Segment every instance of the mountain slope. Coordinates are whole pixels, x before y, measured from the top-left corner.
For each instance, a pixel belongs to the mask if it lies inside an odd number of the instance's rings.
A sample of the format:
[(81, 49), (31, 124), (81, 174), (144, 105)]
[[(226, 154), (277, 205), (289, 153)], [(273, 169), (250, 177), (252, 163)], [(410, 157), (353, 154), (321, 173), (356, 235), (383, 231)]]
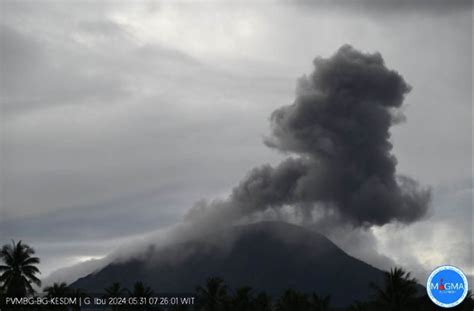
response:
[(145, 256), (124, 262), (110, 264), (98, 272), (77, 280), (71, 286), (85, 289), (91, 292), (101, 292), (113, 282), (119, 282), (130, 289), (135, 281), (143, 281), (152, 287), (155, 292), (193, 292), (197, 284), (203, 284), (208, 276), (219, 276), (232, 288), (248, 285), (257, 290), (264, 290), (273, 295), (279, 295), (283, 290), (290, 288), (309, 293), (330, 294), (334, 303), (338, 305), (345, 305), (357, 300), (366, 300), (370, 295), (369, 282), (380, 283), (383, 278), (383, 272), (367, 264), (348, 255), (324, 236), (298, 226), (277, 222), (263, 222), (249, 225), (239, 226), (188, 242), (169, 246), (159, 250), (150, 249)]

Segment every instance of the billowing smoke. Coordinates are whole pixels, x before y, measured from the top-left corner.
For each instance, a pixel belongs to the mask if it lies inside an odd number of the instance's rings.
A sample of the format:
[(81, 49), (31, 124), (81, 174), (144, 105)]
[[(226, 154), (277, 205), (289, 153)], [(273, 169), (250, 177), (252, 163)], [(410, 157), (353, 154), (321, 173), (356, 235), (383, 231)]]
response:
[(380, 53), (364, 54), (345, 44), (330, 58), (315, 58), (314, 63), (315, 69), (312, 75), (299, 79), (294, 103), (278, 109), (271, 114), (271, 135), (264, 140), (266, 145), (290, 156), (277, 166), (264, 165), (253, 169), (234, 189), (228, 199), (209, 202), (201, 202), (195, 205), (188, 215), (191, 220), (207, 219), (217, 223), (232, 221), (267, 210), (290, 206), (308, 211), (318, 209), (342, 222), (356, 226), (382, 225), (393, 221), (408, 223), (418, 220), (426, 213), (430, 200), (430, 189), (421, 188), (414, 179), (396, 174), (397, 160), (391, 152), (390, 127), (405, 119), (400, 109), (406, 94), (410, 91), (410, 87), (399, 73), (387, 68)]

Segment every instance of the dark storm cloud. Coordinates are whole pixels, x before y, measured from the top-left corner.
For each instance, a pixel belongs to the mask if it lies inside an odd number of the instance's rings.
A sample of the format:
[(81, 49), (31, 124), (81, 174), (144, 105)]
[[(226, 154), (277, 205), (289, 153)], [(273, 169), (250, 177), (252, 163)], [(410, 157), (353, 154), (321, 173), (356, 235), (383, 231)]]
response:
[(293, 4), (302, 5), (306, 7), (323, 8), (333, 8), (346, 9), (363, 13), (408, 13), (412, 12), (427, 13), (444, 14), (472, 9), (472, 0), (454, 0), (450, 1), (440, 0), (361, 0), (357, 1), (335, 0), (319, 0), (315, 1), (309, 0), (286, 0), (283, 2)]
[(190, 217), (209, 217), (210, 210), (217, 219), (224, 217), (231, 219), (249, 215), (257, 211), (291, 205), (307, 209), (316, 205), (337, 214), (340, 220), (355, 225), (381, 225), (394, 221), (409, 223), (417, 220), (426, 214), (430, 199), (430, 191), (419, 186), (417, 182), (408, 177), (396, 175), (396, 158), (391, 154), (390, 127), (404, 118), (399, 110), (410, 87), (398, 73), (387, 68), (380, 53), (364, 54), (345, 44), (330, 58), (315, 58), (315, 70), (310, 76), (301, 78), (298, 84), (296, 100), (292, 105), (281, 107), (271, 114), (272, 135), (264, 140), (267, 146), (294, 155), (275, 167), (266, 165), (253, 169), (239, 185), (234, 188), (228, 200), (205, 204), (198, 204), (190, 213)]

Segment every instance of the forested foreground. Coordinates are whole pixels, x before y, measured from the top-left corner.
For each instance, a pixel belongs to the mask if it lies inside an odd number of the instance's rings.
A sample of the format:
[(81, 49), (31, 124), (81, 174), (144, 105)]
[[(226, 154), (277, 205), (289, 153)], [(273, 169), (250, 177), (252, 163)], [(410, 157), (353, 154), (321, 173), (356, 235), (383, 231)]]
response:
[[(250, 286), (244, 286), (237, 288), (229, 288), (220, 277), (209, 277), (203, 284), (196, 286), (195, 292), (189, 294), (185, 300), (175, 299), (156, 300), (155, 297), (160, 297), (160, 293), (156, 291), (142, 282), (136, 282), (132, 288), (123, 288), (120, 283), (113, 282), (99, 294), (93, 294), (81, 289), (69, 287), (66, 283), (56, 283), (40, 291), (35, 288), (41, 288), (41, 281), (37, 276), (40, 272), (38, 268), (39, 258), (34, 257), (34, 250), (21, 242), (3, 246), (0, 253), (1, 262), (0, 269), (0, 310), (92, 310), (77, 302), (97, 298), (105, 301), (123, 302), (120, 305), (106, 306), (94, 310), (140, 310), (201, 311), (326, 311), (330, 310), (339, 311), (373, 311), (447, 310), (434, 305), (425, 293), (420, 293), (420, 287), (416, 279), (412, 278), (410, 273), (405, 271), (401, 268), (395, 268), (385, 274), (384, 284), (380, 286), (371, 283), (371, 300), (355, 302), (351, 305), (344, 308), (336, 308), (337, 301), (331, 300), (331, 295), (322, 295), (318, 293), (304, 293), (289, 289), (275, 297), (263, 291), (256, 291)], [(66, 301), (70, 297), (78, 303), (68, 305), (44, 306), (33, 305), (13, 307), (11, 303), (13, 297), (19, 298), (30, 297), (40, 297), (52, 301)], [(474, 302), (473, 297), (469, 291), (467, 298), (458, 306), (450, 310), (474, 310)], [(133, 306), (123, 303), (132, 302)], [(6, 304), (8, 297), (10, 304)]]

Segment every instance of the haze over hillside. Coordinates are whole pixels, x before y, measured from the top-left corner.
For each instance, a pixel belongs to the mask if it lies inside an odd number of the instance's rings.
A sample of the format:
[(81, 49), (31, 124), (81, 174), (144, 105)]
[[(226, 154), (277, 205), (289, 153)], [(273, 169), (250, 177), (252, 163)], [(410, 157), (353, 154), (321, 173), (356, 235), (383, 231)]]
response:
[(356, 300), (367, 300), (371, 292), (369, 282), (381, 283), (383, 275), (382, 271), (348, 255), (322, 235), (298, 226), (280, 222), (262, 222), (248, 225), (237, 226), (185, 242), (159, 249), (151, 247), (142, 254), (128, 261), (112, 263), (99, 271), (77, 280), (71, 286), (99, 293), (113, 282), (119, 282), (125, 287), (131, 287), (136, 281), (142, 281), (151, 286), (155, 292), (192, 292), (198, 284), (203, 284), (209, 276), (220, 276), (232, 288), (249, 285), (256, 290), (264, 290), (273, 295), (277, 295), (289, 287), (304, 292), (315, 292), (326, 295), (330, 294), (334, 302), (340, 305), (346, 305)]

